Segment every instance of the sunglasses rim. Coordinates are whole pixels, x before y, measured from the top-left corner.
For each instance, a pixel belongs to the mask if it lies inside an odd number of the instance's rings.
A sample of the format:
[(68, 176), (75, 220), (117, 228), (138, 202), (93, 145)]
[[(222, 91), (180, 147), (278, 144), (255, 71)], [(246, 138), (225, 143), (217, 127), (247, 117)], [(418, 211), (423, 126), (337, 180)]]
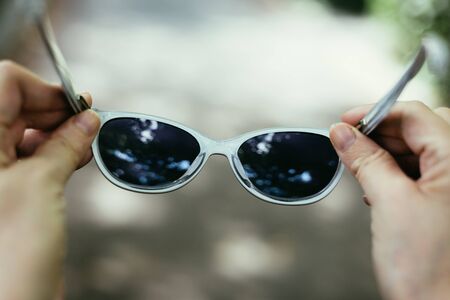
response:
[(326, 129), (302, 128), (281, 128), (283, 127), (261, 129), (245, 133), (233, 138), (225, 140), (213, 140), (203, 135), (197, 131), (178, 122), (161, 117), (146, 114), (129, 112), (103, 111), (95, 109), (100, 117), (101, 123), (100, 129), (108, 122), (115, 119), (127, 118), (148, 119), (167, 124), (173, 126), (189, 133), (196, 140), (200, 147), (199, 153), (191, 166), (183, 176), (169, 184), (150, 188), (145, 188), (125, 182), (113, 176), (104, 163), (100, 154), (99, 147), (99, 135), (98, 133), (92, 145), (93, 156), (98, 167), (105, 178), (118, 187), (129, 191), (147, 194), (160, 194), (174, 191), (183, 187), (193, 180), (200, 173), (210, 156), (217, 155), (221, 155), (226, 157), (235, 176), (240, 184), (251, 194), (259, 199), (272, 204), (277, 204), (285, 206), (294, 206), (311, 204), (319, 201), (327, 196), (335, 187), (339, 181), (343, 173), (344, 167), (340, 159), (334, 175), (326, 187), (317, 193), (313, 195), (292, 200), (281, 200), (286, 198), (280, 198), (268, 195), (260, 191), (250, 182), (246, 176), (238, 156), (238, 150), (244, 143), (250, 139), (261, 135), (273, 133), (292, 132), (307, 133), (319, 135), (329, 138), (329, 131)]

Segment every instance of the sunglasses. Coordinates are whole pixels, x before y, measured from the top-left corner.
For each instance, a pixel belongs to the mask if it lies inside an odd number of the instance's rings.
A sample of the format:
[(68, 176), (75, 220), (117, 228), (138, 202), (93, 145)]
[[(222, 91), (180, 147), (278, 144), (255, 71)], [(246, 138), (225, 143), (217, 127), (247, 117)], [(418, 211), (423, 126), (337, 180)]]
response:
[[(259, 199), (275, 204), (290, 205), (302, 205), (314, 203), (326, 197), (336, 186), (342, 175), (344, 167), (330, 141), (328, 130), (303, 128), (272, 128), (247, 133), (233, 139), (217, 141), (213, 140), (182, 124), (159, 117), (137, 113), (119, 112), (111, 112), (94, 109), (101, 118), (101, 128), (92, 145), (94, 158), (102, 174), (111, 182), (117, 186), (130, 191), (144, 193), (166, 193), (182, 187), (191, 181), (201, 170), (211, 155), (222, 155), (227, 158), (236, 177), (244, 188)], [(76, 114), (90, 108), (82, 96), (75, 93), (70, 74), (63, 56), (57, 45), (49, 19), (42, 13), (36, 18), (39, 31), (61, 81), (67, 100)], [(417, 74), (425, 62), (426, 56), (426, 49), (422, 46), (406, 71), (395, 85), (370, 111), (357, 125), (358, 130), (367, 135), (384, 119), (409, 81)]]

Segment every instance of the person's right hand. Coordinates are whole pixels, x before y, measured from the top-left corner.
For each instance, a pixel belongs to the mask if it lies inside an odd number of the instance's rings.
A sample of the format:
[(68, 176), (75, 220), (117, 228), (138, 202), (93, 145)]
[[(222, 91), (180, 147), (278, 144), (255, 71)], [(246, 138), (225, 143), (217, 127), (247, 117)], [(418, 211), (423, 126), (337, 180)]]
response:
[(330, 131), (330, 137), (339, 155), (346, 166), (355, 176), (363, 188), (371, 207), (373, 256), (376, 275), (383, 296), (387, 299), (403, 299), (408, 300), (419, 299), (430, 300), (450, 299), (450, 108), (440, 108), (433, 111), (420, 102), (403, 102), (396, 104), (389, 115), (372, 134), (369, 138), (348, 124), (356, 124), (369, 111), (370, 106), (359, 107), (346, 113), (342, 117), (343, 122), (332, 127)]

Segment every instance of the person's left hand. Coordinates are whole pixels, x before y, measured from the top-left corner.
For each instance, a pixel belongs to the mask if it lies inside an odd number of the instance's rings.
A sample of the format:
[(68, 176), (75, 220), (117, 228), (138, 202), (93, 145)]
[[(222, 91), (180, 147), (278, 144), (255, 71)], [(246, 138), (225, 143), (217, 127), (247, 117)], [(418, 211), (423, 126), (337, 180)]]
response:
[[(98, 117), (91, 109), (73, 117), (60, 87), (47, 84), (28, 71), (10, 62), (0, 62), (0, 292), (0, 300), (8, 300), (55, 299), (62, 286), (62, 268), (65, 251), (65, 218), (64, 187), (68, 179), (75, 170), (88, 162), (92, 157), (90, 146), (98, 130), (100, 122)], [(86, 95), (87, 101), (91, 104), (90, 96)]]

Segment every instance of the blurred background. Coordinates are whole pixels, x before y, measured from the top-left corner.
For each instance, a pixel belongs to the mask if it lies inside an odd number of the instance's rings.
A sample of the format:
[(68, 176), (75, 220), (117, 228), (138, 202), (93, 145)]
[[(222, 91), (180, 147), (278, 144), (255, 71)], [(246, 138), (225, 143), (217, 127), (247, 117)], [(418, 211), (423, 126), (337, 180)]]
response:
[[(432, 61), (408, 87), (401, 100), (421, 100), (431, 106), (448, 105), (450, 98), (450, 0), (317, 0), (128, 0), (49, 0), (49, 11), (59, 42), (68, 62), (78, 90), (92, 92), (95, 106), (102, 109), (140, 112), (161, 116), (181, 122), (212, 138), (225, 139), (252, 130), (271, 126), (325, 128), (338, 121), (341, 113), (356, 105), (373, 102), (380, 98), (398, 78), (417, 47), (421, 38), (426, 35), (432, 51)], [(66, 299), (168, 299), (200, 300), (207, 299), (379, 299), (371, 264), (369, 210), (362, 202), (362, 191), (347, 172), (331, 195), (319, 203), (305, 207), (285, 207), (267, 204), (252, 197), (237, 183), (225, 159), (214, 157), (192, 183), (178, 191), (162, 195), (142, 195), (124, 191), (107, 182), (92, 162), (73, 177), (67, 190), (69, 243), (66, 273)], [(0, 0), (0, 59), (14, 59), (50, 81), (59, 82), (29, 16), (31, 7), (37, 0)]]

